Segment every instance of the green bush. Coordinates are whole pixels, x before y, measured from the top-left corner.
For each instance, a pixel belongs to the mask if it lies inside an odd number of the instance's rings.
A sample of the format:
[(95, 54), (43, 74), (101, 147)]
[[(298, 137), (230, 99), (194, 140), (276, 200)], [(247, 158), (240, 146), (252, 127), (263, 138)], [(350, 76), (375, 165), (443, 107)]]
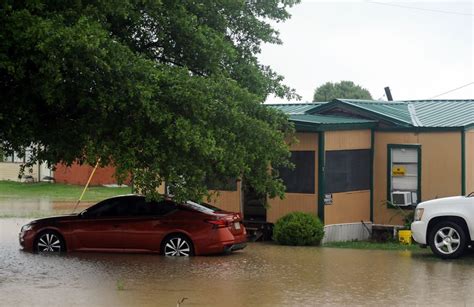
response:
[(295, 245), (299, 246), (304, 245), (319, 245), (324, 235), (324, 228), (320, 220), (311, 214), (299, 212), (292, 212), (277, 220), (273, 230), (273, 239), (280, 244), (285, 245)]

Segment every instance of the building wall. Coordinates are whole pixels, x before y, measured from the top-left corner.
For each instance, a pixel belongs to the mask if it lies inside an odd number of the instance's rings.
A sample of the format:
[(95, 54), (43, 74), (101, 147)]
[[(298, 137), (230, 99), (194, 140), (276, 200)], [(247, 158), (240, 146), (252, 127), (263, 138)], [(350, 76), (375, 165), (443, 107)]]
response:
[(334, 150), (345, 150), (366, 149), (370, 149), (371, 145), (371, 130), (354, 130), (350, 131), (329, 131), (325, 132), (325, 151)]
[[(461, 136), (460, 132), (426, 132), (419, 133), (409, 132), (383, 132), (377, 131), (375, 135), (374, 178), (374, 223), (379, 224), (403, 224), (403, 215), (396, 209), (390, 209), (386, 207), (387, 195), (387, 144), (420, 144), (422, 153), (421, 164), (421, 200), (423, 201), (446, 196), (459, 195), (461, 191)], [(409, 211), (402, 211), (406, 213)]]
[(466, 193), (474, 192), (474, 130), (468, 130), (465, 135), (465, 141), (466, 151), (465, 155), (466, 161)]
[[(366, 221), (370, 221), (370, 190), (364, 190), (362, 191), (354, 191), (338, 193), (333, 193), (333, 205), (325, 205), (325, 225)], [(354, 130), (352, 131), (331, 131), (325, 132), (325, 151), (336, 150), (346, 150), (367, 149), (371, 148), (371, 130)]]
[[(70, 167), (68, 167), (63, 164), (57, 164), (55, 174), (54, 172), (55, 181), (59, 183), (74, 184), (81, 185), (85, 185), (89, 177), (92, 172), (94, 167), (87, 165), (80, 165), (75, 163)], [(91, 185), (115, 184), (117, 181), (114, 176), (115, 172), (115, 168), (112, 166), (108, 166), (106, 167), (99, 167), (92, 178), (90, 184)], [(129, 183), (129, 180), (126, 180), (125, 184)]]
[[(0, 180), (23, 181), (18, 178), (18, 177), (20, 170), (21, 163), (4, 162), (0, 162)], [(38, 163), (31, 168), (25, 169), (25, 171), (24, 175), (32, 175), (35, 181), (39, 181), (38, 174)], [(29, 171), (32, 170), (32, 172)]]
[(317, 206), (318, 178), (317, 172), (318, 168), (318, 133), (296, 133), (295, 137), (299, 140), (296, 144), (292, 144), (290, 150), (293, 151), (314, 151), (315, 155), (315, 194), (291, 193), (286, 193), (283, 200), (276, 198), (268, 200), (267, 221), (273, 223), (274, 223), (281, 217), (291, 212), (298, 211), (314, 214), (316, 217), (318, 208)]
[(238, 181), (237, 186), (237, 191), (211, 191), (212, 195), (211, 194), (211, 199), (204, 201), (209, 201), (209, 203), (217, 207), (226, 211), (235, 212), (241, 212), (241, 181)]

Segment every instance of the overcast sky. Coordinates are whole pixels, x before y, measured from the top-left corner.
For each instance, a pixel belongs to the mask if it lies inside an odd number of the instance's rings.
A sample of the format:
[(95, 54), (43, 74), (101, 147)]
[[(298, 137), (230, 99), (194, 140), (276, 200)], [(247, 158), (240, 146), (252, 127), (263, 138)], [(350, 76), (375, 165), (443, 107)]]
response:
[[(285, 83), (295, 89), (302, 97), (302, 101), (312, 101), (314, 89), (327, 81), (336, 82), (343, 80), (350, 80), (368, 89), (374, 99), (386, 100), (383, 87), (390, 86), (394, 100), (427, 99), (467, 84), (474, 82), (474, 1), (388, 1), (384, 0), (370, 1), (335, 1), (303, 0), (300, 4), (289, 10), (293, 17), (284, 23), (274, 24), (275, 28), (279, 30), (283, 45), (264, 45), (259, 57), (262, 63), (270, 66), (285, 78)], [(461, 89), (438, 97), (438, 99), (474, 99), (474, 83)], [(285, 100), (269, 97), (266, 102), (284, 102)]]

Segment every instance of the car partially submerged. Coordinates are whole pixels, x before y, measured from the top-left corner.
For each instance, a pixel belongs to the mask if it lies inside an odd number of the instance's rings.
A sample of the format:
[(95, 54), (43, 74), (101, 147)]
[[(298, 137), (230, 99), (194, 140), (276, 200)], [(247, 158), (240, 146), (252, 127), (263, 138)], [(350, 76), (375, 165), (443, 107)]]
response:
[(451, 259), (460, 257), (465, 251), (467, 247), (473, 243), (474, 239), (474, 192), (466, 196), (461, 196), (442, 198), (423, 202), (417, 205), (415, 212), (415, 216), (414, 221), (411, 225), (412, 234), (415, 241), (423, 247), (429, 246), (434, 254), (444, 259)]
[(70, 251), (104, 251), (127, 252), (147, 252), (158, 253), (168, 256), (187, 256), (229, 252), (245, 248), (246, 242), (246, 231), (239, 213), (227, 212), (211, 205), (189, 201), (182, 203), (178, 203), (169, 198), (158, 201), (147, 201), (145, 197), (140, 195), (126, 195), (106, 199), (77, 214), (47, 218), (35, 220), (22, 227), (19, 236), (20, 244), (25, 251), (56, 253)]

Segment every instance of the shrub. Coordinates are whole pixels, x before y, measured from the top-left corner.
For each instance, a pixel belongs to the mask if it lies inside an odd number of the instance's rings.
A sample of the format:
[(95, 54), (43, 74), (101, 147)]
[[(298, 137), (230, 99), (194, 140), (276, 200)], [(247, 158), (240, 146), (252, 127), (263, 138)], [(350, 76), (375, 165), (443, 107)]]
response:
[(324, 228), (320, 220), (311, 214), (299, 212), (292, 212), (279, 219), (276, 223), (273, 230), (273, 239), (280, 244), (285, 245), (319, 245), (324, 235)]

